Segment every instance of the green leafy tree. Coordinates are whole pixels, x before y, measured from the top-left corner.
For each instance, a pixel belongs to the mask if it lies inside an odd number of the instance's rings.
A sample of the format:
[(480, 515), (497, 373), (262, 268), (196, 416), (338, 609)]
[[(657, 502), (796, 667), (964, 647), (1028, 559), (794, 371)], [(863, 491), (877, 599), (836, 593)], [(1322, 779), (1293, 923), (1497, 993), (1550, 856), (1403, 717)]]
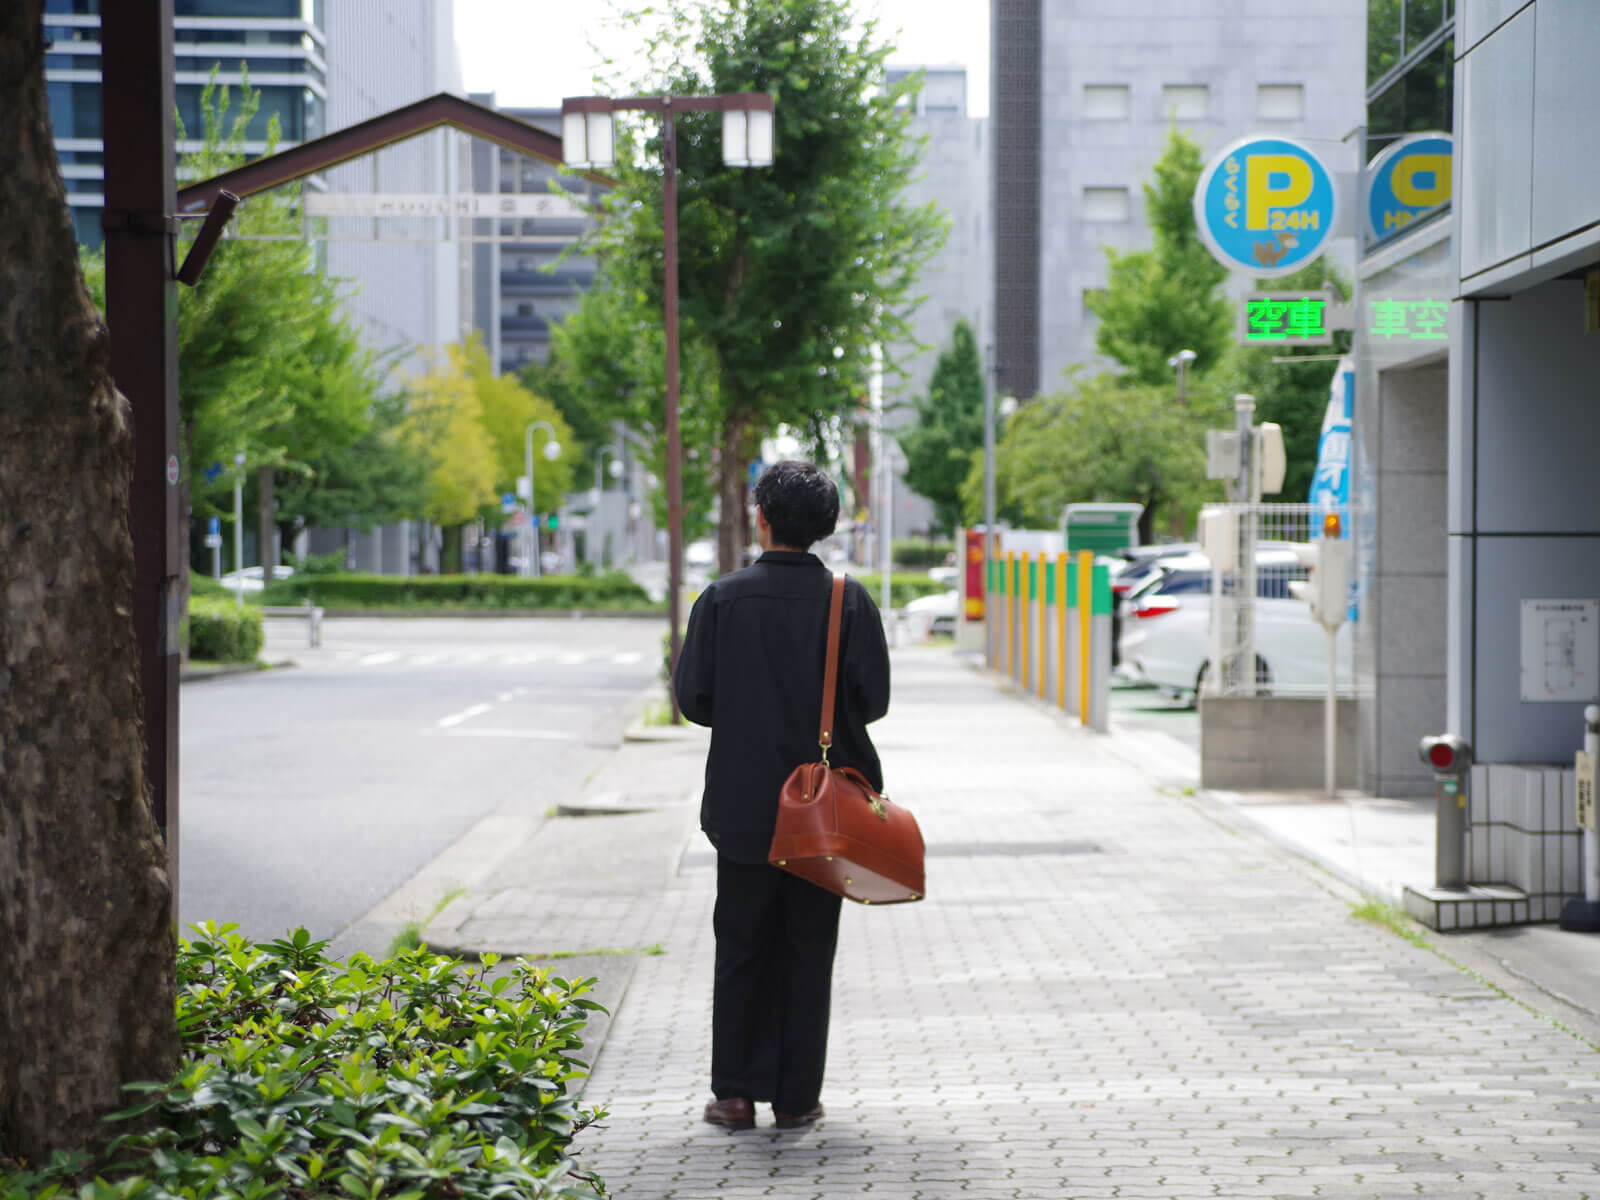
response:
[(1213, 258), (1200, 239), (1193, 218), (1192, 199), (1203, 165), (1198, 145), (1175, 128), (1170, 131), (1164, 152), (1143, 190), (1153, 241), (1152, 249), (1126, 252), (1107, 247), (1108, 286), (1090, 297), (1088, 307), (1101, 320), (1096, 335), (1097, 349), (1120, 364), (1133, 382), (1153, 386), (1172, 383), (1172, 371), (1166, 361), (1181, 349), (1192, 349), (1197, 355), (1194, 369), (1203, 372), (1217, 363), (1230, 345), (1230, 309), (1219, 289), (1228, 271)]
[[(1073, 377), (1062, 391), (1032, 399), (1011, 418), (996, 454), (996, 502), (1015, 519), (1036, 527), (1054, 527), (1067, 503), (1096, 501), (1137, 502), (1145, 507), (1140, 519), (1140, 541), (1150, 541), (1156, 528), (1167, 527), (1174, 513), (1186, 516), (1207, 498), (1220, 498), (1220, 487), (1205, 480), (1204, 430), (1224, 423), (1228, 402), (1218, 389), (1201, 384), (1192, 391), (1188, 407), (1174, 405), (1169, 388), (1134, 385), (1109, 373), (1087, 378)], [(976, 518), (982, 507), (982, 463), (976, 461), (962, 492), (969, 517)]]
[[(230, 476), (225, 472), (208, 485), (205, 471), (213, 464), (232, 465), (236, 453), (244, 453), (250, 468), (302, 478), (351, 448), (366, 435), (379, 391), (383, 363), (362, 346), (358, 333), (344, 315), (338, 283), (317, 267), (311, 246), (300, 239), (292, 193), (271, 193), (247, 199), (234, 217), (234, 236), (218, 244), (197, 287), (180, 289), (178, 311), (180, 455), (184, 464), (182, 504), (198, 517), (224, 511), (229, 505)], [(259, 108), (260, 92), (244, 83), (235, 109), (229, 87), (213, 82), (202, 91), (200, 148), (185, 155), (181, 168), (187, 177), (205, 179), (244, 163), (243, 140)], [(83, 254), (83, 271), (98, 305), (104, 307), (104, 258), (100, 250)], [(267, 129), (268, 154), (277, 147), (278, 128), (275, 116)], [(288, 492), (297, 499), (310, 489), (290, 484)], [(180, 261), (188, 247), (181, 242), (176, 252)]]
[(541, 454), (542, 436), (534, 438), (537, 462), (534, 474), (535, 512), (549, 512), (559, 508), (566, 493), (572, 489), (575, 469), (584, 457), (584, 448), (559, 409), (548, 400), (529, 391), (516, 376), (495, 376), (487, 351), (475, 334), (467, 343), (449, 348), (450, 364), (468, 379), (479, 403), (482, 423), (493, 449), (495, 490), (502, 493), (514, 491), (516, 479), (525, 472), (528, 426), (538, 419), (549, 423), (562, 452), (553, 463)]
[(440, 527), (444, 540), (441, 569), (448, 571), (461, 569), (461, 527), (496, 501), (494, 444), (484, 424), (482, 407), (471, 380), (448, 354), (423, 376), (410, 381), (411, 407), (406, 428), (407, 441), (427, 458), (421, 516)]
[[(586, 411), (601, 429), (601, 422), (616, 418), (649, 438), (648, 466), (657, 483), (648, 491), (656, 526), (666, 525), (666, 448), (664, 434), (664, 336), (659, 309), (652, 309), (643, 292), (629, 292), (603, 276), (584, 296), (577, 310), (552, 331), (550, 360), (535, 378), (546, 386), (563, 414), (576, 410)], [(716, 492), (715, 462), (709, 448), (716, 443), (719, 406), (716, 395), (717, 375), (707, 346), (689, 331), (681, 336), (680, 434), (686, 451), (682, 475), (685, 541), (696, 539), (709, 531)]]
[(378, 397), (368, 414), (365, 426), (352, 441), (324, 443), (304, 451), (305, 470), (286, 475), (277, 490), (278, 516), (293, 525), (338, 526), (363, 530), (419, 514), (423, 509), (428, 461), (424, 449), (405, 437), (407, 395), (403, 394)]
[(907, 460), (906, 481), (909, 487), (933, 503), (938, 524), (944, 531), (952, 531), (961, 522), (961, 488), (970, 472), (974, 455), (983, 442), (983, 372), (976, 341), (972, 328), (963, 320), (954, 326), (949, 347), (940, 354), (931, 378), (927, 395), (914, 401), (918, 421), (897, 436)]
[[(775, 155), (772, 167), (751, 169), (724, 166), (719, 114), (685, 114), (678, 119), (680, 292), (685, 342), (698, 341), (705, 355), (685, 354), (684, 368), (713, 369), (717, 383), (691, 392), (713, 408), (685, 420), (685, 432), (712, 427), (716, 438), (697, 449), (716, 456), (719, 560), (724, 571), (739, 565), (745, 467), (764, 437), (784, 426), (803, 429), (822, 415), (846, 413), (865, 390), (873, 347), (909, 341), (907, 321), (917, 271), (942, 242), (945, 223), (931, 204), (914, 209), (902, 198), (919, 156), (906, 111), (896, 106), (911, 82), (882, 88), (888, 46), (877, 41), (872, 22), (861, 28), (849, 0), (669, 0), (633, 17), (647, 27), (652, 71), (639, 90), (681, 93), (770, 92), (775, 98)], [(594, 247), (618, 297), (659, 318), (662, 293), (659, 121), (619, 128), (618, 185)]]

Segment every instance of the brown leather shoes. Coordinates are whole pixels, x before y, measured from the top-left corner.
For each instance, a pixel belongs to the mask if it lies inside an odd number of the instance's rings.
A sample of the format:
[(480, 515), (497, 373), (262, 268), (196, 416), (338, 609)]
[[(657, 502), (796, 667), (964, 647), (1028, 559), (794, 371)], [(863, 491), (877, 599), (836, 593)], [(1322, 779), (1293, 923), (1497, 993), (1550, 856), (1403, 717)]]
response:
[(750, 1099), (741, 1096), (709, 1101), (704, 1108), (704, 1121), (733, 1130), (745, 1130), (753, 1128), (755, 1124), (754, 1105)]
[(776, 1127), (781, 1130), (794, 1130), (808, 1128), (824, 1115), (823, 1105), (819, 1102), (812, 1109), (805, 1113), (797, 1115), (781, 1113), (775, 1110), (774, 1114)]

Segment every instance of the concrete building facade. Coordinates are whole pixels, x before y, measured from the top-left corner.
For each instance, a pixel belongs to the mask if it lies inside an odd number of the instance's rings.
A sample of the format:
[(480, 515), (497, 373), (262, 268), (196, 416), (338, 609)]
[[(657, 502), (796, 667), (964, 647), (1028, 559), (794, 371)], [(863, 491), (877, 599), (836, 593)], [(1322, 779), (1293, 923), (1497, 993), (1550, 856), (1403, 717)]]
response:
[(1363, 121), (1364, 0), (1306, 0), (1289, 12), (1266, 0), (993, 0), (995, 296), (998, 383), (1001, 390), (1022, 398), (1057, 387), (1068, 365), (1095, 362), (1094, 320), (1085, 299), (1106, 282), (1105, 246), (1128, 250), (1150, 245), (1142, 191), (1173, 124), (1197, 141), (1207, 157), (1247, 133), (1272, 133), (1304, 141), (1335, 171), (1354, 170), (1356, 158), (1349, 136)]
[[(895, 66), (885, 73), (891, 84), (919, 71), (924, 75), (921, 88), (908, 100), (912, 109), (912, 136), (925, 140), (921, 169), (902, 199), (911, 206), (935, 203), (950, 223), (945, 245), (925, 268), (916, 285), (923, 298), (910, 319), (914, 344), (890, 348), (887, 356), (897, 369), (886, 376), (883, 391), (886, 422), (891, 431), (915, 419), (914, 400), (925, 395), (940, 352), (949, 347), (953, 326), (962, 319), (972, 327), (981, 349), (992, 342), (992, 288), (994, 233), (991, 211), (989, 121), (968, 115), (966, 70), (958, 66)], [(928, 532), (935, 521), (932, 504), (908, 490), (899, 477), (895, 480), (893, 538), (908, 538)]]

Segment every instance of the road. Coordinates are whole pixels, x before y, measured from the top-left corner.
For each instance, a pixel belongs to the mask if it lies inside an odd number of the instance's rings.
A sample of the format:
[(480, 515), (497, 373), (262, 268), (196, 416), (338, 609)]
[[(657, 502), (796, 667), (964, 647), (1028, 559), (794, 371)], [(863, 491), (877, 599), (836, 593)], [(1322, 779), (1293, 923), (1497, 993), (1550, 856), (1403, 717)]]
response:
[(268, 621), (266, 658), (293, 658), (295, 666), (184, 685), (181, 698), (181, 923), (228, 919), (252, 937), (271, 937), (302, 924), (316, 937), (330, 937), (359, 919), (476, 822), (493, 812), (536, 816), (573, 792), (615, 744), (658, 672), (663, 622), (652, 620), (502, 619), (338, 619), (325, 622), (322, 647), (308, 651), (303, 621)]

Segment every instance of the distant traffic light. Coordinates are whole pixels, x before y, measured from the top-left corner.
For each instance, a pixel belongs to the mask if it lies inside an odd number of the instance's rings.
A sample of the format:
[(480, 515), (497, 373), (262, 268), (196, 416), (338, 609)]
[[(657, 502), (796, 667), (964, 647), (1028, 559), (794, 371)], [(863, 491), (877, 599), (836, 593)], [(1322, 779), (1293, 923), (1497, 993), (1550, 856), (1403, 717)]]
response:
[(546, 526), (549, 530), (554, 531), (558, 529), (558, 523), (559, 519), (557, 514), (553, 513), (546, 518)]

